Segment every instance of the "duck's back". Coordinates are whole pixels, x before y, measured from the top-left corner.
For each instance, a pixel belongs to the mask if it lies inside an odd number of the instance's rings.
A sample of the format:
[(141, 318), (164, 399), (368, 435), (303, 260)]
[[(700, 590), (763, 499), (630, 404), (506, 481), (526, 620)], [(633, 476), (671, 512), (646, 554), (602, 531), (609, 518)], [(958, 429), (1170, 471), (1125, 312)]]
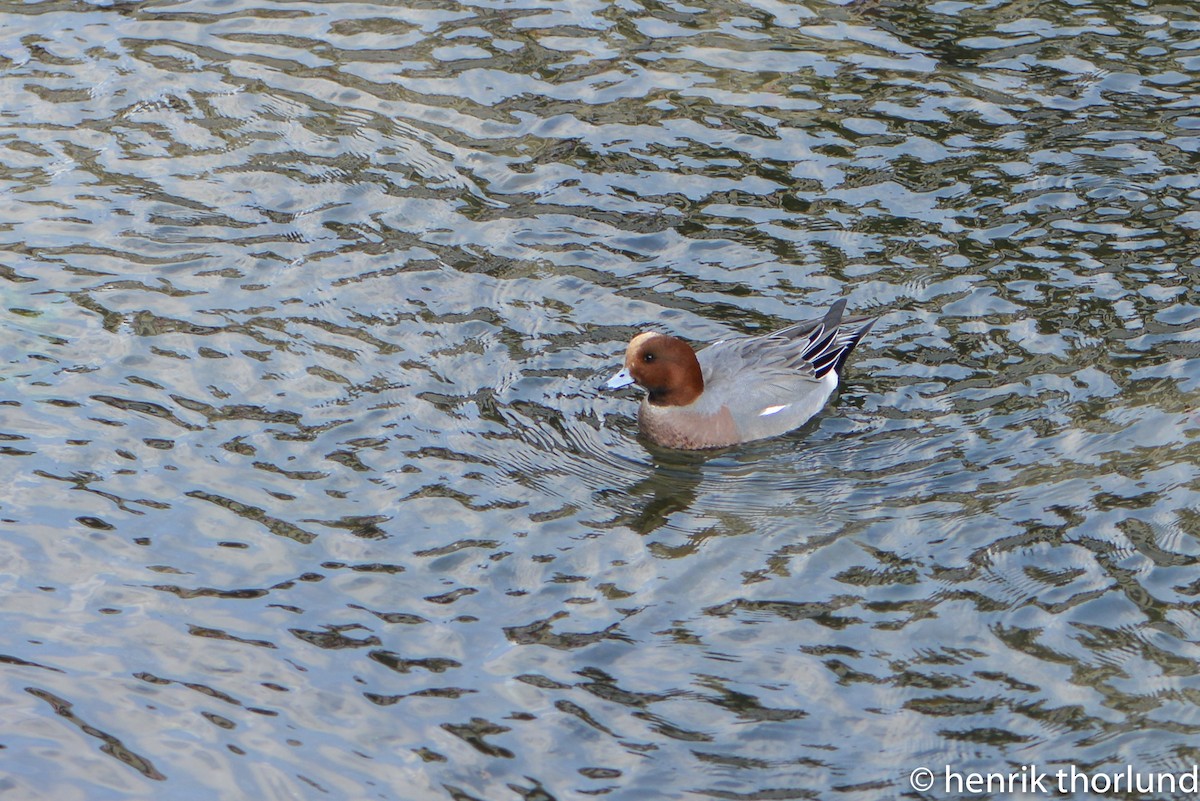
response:
[(717, 342), (697, 354), (705, 386), (701, 399), (707, 405), (703, 412), (711, 414), (722, 408), (727, 409), (743, 441), (775, 436), (803, 425), (822, 408), (839, 385), (840, 370), (849, 354), (875, 321), (862, 318), (842, 320), (845, 300), (834, 304), (824, 318), (805, 321), (763, 336), (731, 339)]

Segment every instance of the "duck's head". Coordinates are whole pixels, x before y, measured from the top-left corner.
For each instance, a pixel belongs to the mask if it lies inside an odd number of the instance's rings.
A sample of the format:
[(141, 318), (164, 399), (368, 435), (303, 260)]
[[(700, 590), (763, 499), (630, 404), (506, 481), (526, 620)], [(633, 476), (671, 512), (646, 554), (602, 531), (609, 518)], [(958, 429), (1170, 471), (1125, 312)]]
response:
[(647, 390), (649, 403), (659, 406), (685, 406), (694, 402), (704, 390), (703, 376), (695, 352), (687, 343), (677, 337), (655, 332), (646, 332), (633, 337), (626, 350), (624, 368), (606, 383), (606, 388), (617, 389), (635, 382)]

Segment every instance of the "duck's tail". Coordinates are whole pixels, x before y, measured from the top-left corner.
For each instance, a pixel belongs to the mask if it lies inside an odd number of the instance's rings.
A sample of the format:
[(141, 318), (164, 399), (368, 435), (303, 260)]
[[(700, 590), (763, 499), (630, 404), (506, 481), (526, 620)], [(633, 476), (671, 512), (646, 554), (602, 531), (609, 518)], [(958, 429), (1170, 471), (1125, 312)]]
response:
[(842, 343), (834, 368), (840, 374), (850, 354), (860, 341), (871, 329), (875, 323), (877, 318), (854, 318), (842, 321), (844, 326), (859, 326), (850, 331), (841, 333), (838, 341)]
[(832, 305), (818, 327), (813, 331), (809, 347), (805, 348), (804, 358), (813, 365), (816, 377), (821, 378), (831, 371), (841, 372), (846, 361), (855, 347), (874, 325), (877, 319), (863, 317), (842, 319), (846, 304), (846, 299), (840, 299)]

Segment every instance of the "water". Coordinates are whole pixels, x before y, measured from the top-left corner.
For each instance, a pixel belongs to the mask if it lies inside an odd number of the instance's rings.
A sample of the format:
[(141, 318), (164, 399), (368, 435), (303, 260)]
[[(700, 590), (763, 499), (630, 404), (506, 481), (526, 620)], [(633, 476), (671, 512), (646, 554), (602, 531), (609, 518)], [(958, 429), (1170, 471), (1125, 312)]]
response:
[[(987, 796), (943, 783), (943, 773), (1061, 769), (1182, 775), (1199, 761), (1200, 316), (1198, 11), (1184, 2), (1017, 2), (425, 3), (48, 2), (0, 6), (0, 472), (0, 720), (0, 797), (19, 799), (915, 798), (910, 772), (928, 765), (938, 782), (924, 797)], [(632, 334), (649, 324), (701, 342), (812, 317), (838, 298), (881, 321), (851, 360), (844, 388), (826, 412), (799, 432), (722, 452), (682, 455), (637, 439), (634, 400), (598, 392)]]

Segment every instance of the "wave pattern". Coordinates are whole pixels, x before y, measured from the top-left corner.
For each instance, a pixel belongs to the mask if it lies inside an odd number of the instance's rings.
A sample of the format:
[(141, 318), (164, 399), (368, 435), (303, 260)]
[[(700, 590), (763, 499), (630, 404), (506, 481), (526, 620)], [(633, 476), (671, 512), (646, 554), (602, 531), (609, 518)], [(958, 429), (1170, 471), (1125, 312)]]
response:
[[(486, 798), (875, 798), (909, 793), (908, 772), (922, 764), (985, 772), (1031, 762), (1186, 772), (1197, 732), (1200, 372), (1200, 280), (1196, 12), (1184, 5), (728, 0), (705, 4), (564, 2), (393, 4), (42, 1), (0, 10), (0, 412), (1, 685), (16, 726), (5, 737), (7, 787), (27, 797)], [(700, 342), (804, 319), (844, 295), (854, 313), (881, 316), (829, 413), (789, 436), (709, 455), (666, 452), (638, 439), (632, 400), (596, 391), (633, 333), (650, 324)]]

